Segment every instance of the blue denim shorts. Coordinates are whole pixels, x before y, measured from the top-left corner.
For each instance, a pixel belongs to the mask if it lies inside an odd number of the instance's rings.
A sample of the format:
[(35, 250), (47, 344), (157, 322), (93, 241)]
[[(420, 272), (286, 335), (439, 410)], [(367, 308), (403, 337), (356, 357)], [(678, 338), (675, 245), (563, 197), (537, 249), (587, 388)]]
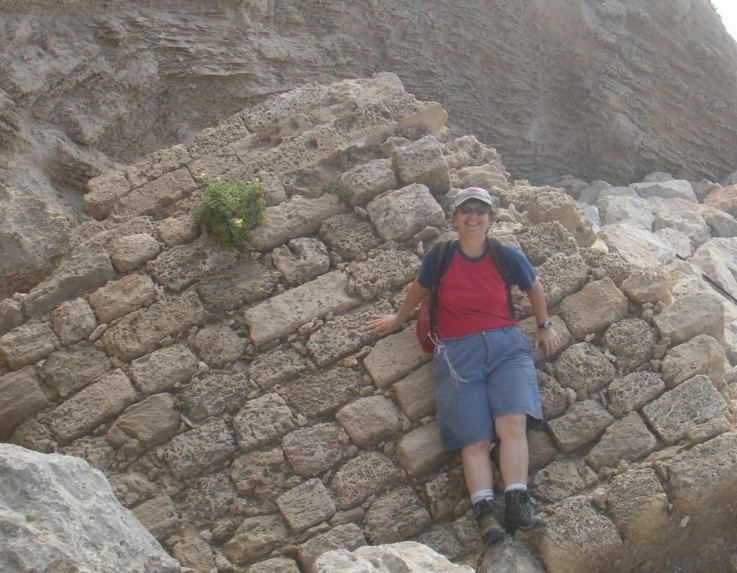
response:
[(443, 338), (435, 348), (433, 359), (435, 394), (443, 447), (446, 453), (494, 436), (494, 419), (510, 413), (525, 413), (528, 417), (528, 429), (537, 426), (542, 420), (542, 408), (530, 341), (515, 325), (454, 338)]

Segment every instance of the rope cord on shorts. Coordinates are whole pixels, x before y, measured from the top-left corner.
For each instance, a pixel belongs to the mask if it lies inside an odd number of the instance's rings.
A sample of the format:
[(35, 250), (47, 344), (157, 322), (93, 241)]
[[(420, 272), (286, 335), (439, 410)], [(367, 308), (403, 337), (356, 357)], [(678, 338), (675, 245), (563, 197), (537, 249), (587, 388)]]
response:
[(468, 383), (468, 381), (462, 378), (456, 371), (451, 363), (450, 359), (449, 359), (446, 345), (435, 335), (429, 335), (433, 341), (438, 352), (447, 365), (451, 378), (454, 383)]

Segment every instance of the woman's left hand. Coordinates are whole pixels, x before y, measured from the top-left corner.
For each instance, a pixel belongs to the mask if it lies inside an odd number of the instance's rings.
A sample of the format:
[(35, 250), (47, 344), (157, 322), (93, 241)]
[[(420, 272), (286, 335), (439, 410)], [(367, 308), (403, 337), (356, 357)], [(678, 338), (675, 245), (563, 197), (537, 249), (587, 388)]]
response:
[(538, 329), (535, 337), (534, 348), (536, 349), (540, 346), (542, 346), (546, 357), (550, 357), (559, 349), (561, 341), (556, 331), (552, 328), (548, 329)]

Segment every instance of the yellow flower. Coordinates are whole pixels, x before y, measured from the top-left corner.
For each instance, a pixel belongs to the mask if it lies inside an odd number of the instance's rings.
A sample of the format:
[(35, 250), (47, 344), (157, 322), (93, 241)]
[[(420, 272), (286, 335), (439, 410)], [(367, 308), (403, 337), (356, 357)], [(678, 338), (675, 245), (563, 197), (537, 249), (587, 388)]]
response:
[(233, 219), (232, 224), (237, 227), (241, 227), (243, 224), (243, 219), (237, 218), (238, 219)]

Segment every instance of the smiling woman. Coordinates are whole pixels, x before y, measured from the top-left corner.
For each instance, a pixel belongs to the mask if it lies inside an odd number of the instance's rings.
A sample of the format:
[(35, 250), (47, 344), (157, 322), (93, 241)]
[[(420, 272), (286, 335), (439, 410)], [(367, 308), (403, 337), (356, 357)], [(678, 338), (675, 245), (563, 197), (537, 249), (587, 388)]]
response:
[(712, 3), (720, 16), (727, 31), (737, 40), (737, 3), (733, 0), (712, 0)]

